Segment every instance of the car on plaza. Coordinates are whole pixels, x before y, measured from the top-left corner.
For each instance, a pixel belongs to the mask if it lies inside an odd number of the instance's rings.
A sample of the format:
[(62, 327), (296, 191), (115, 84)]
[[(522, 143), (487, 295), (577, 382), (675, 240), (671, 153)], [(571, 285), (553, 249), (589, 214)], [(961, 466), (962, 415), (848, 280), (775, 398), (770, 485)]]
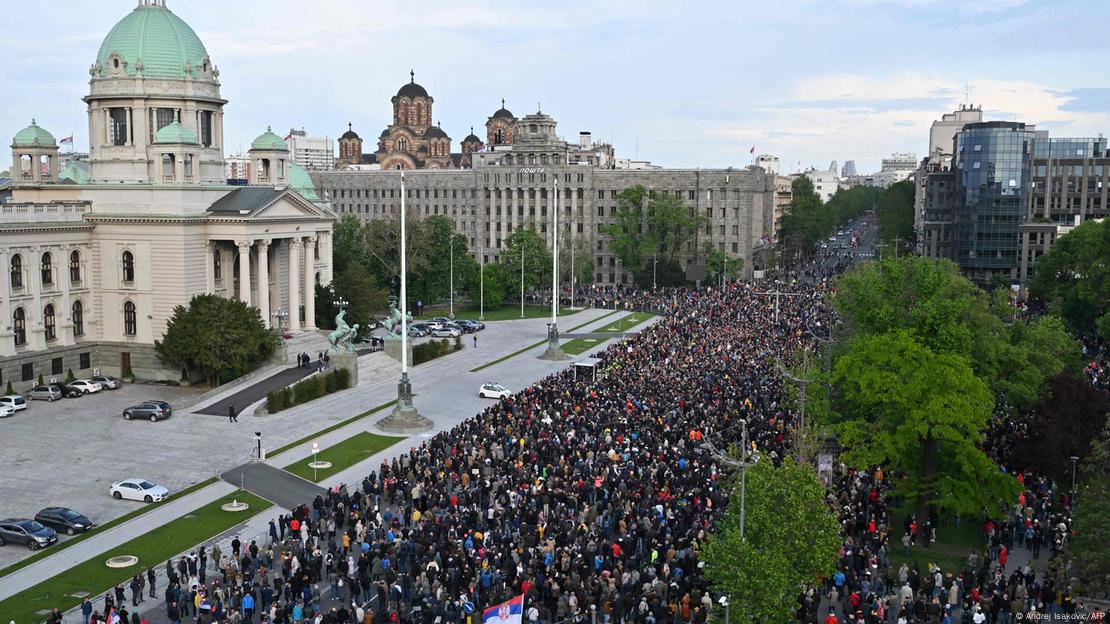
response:
[(130, 478), (111, 484), (109, 493), (117, 500), (125, 499), (143, 501), (148, 503), (161, 501), (169, 498), (170, 494), (169, 490), (148, 480), (137, 478)]
[(81, 390), (83, 394), (89, 394), (99, 392), (103, 388), (101, 384), (90, 379), (83, 379), (72, 382), (70, 385), (75, 387)]
[(424, 337), (430, 334), (431, 329), (426, 324), (420, 323), (409, 326), (408, 332), (410, 337)]
[(0, 405), (5, 405), (10, 407), (15, 411), (19, 411), (27, 409), (27, 399), (20, 395), (16, 395), (7, 395), (0, 397)]
[(81, 389), (71, 385), (56, 383), (48, 385), (58, 390), (66, 398), (79, 398), (83, 396), (83, 393)]
[(61, 531), (71, 535), (92, 529), (95, 525), (88, 517), (72, 509), (64, 507), (46, 507), (36, 514), (34, 520), (57, 531)]
[(152, 422), (168, 418), (172, 415), (172, 408), (170, 404), (166, 402), (157, 400), (149, 400), (127, 408), (122, 413), (125, 420), (142, 419), (148, 419)]
[(439, 316), (441, 317), (433, 317), (430, 321), (431, 323), (435, 323), (439, 325), (449, 324), (455, 322), (451, 318), (447, 317)]
[(9, 543), (26, 545), (32, 551), (49, 545), (57, 541), (57, 534), (55, 530), (29, 519), (6, 519), (0, 521), (0, 546)]
[(116, 378), (108, 376), (92, 376), (91, 381), (101, 384), (102, 388), (106, 390), (111, 390), (120, 388), (122, 385), (122, 381)]
[(436, 337), (457, 337), (462, 335), (462, 331), (459, 327), (452, 324), (445, 324), (440, 327), (435, 329), (431, 332), (431, 336)]
[(44, 400), (51, 402), (64, 397), (64, 393), (57, 387), (50, 385), (34, 386), (27, 394), (28, 400)]
[(464, 333), (474, 333), (479, 332), (480, 328), (476, 322), (464, 319), (455, 321), (454, 324), (460, 328)]
[(495, 382), (486, 382), (481, 386), (478, 394), (480, 398), (489, 398), (498, 399), (511, 397), (512, 393), (507, 388), (500, 384)]
[(5, 405), (0, 405), (0, 418), (6, 418), (14, 415), (15, 411), (11, 406)]

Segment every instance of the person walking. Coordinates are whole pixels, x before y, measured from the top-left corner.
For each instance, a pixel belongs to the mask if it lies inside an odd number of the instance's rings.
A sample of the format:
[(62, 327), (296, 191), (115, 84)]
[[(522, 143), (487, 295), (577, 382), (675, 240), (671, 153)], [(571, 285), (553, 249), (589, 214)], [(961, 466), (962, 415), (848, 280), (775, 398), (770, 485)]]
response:
[(473, 337), (473, 344), (474, 348), (478, 348), (478, 337), (476, 333)]
[(147, 583), (149, 590), (149, 597), (153, 599), (156, 598), (156, 575), (153, 567), (149, 567), (147, 571)]
[(233, 423), (238, 422), (236, 409), (233, 404), (228, 404), (228, 411), (229, 423)]

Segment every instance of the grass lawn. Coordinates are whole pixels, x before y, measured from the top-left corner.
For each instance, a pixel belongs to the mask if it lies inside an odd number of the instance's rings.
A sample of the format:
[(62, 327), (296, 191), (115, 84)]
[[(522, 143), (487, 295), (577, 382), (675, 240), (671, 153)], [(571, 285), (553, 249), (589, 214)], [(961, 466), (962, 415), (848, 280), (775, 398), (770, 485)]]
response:
[(267, 451), (267, 457), (272, 457), (296, 447), (308, 443), (314, 439), (348, 425), (363, 417), (370, 415), (392, 406), (396, 403), (396, 400), (391, 400), (352, 417), (290, 443), (272, 451)]
[(616, 320), (603, 328), (595, 330), (599, 332), (607, 332), (618, 333), (627, 331), (651, 318), (653, 315), (641, 312), (635, 312), (624, 316)]
[[(45, 616), (37, 615), (38, 611), (57, 607), (63, 611), (80, 604), (81, 599), (70, 595), (76, 592), (87, 592), (94, 597), (101, 597), (106, 590), (151, 566), (160, 565), (166, 560), (220, 534), (272, 506), (270, 502), (243, 491), (238, 492), (197, 509), (182, 517), (84, 562), (74, 565), (66, 572), (10, 597), (0, 603), (0, 611), (6, 619), (22, 623), (43, 621)], [(105, 566), (104, 560), (116, 555), (133, 555), (139, 557), (139, 565), (124, 569), (112, 569)], [(248, 514), (225, 512), (219, 506), (234, 499), (251, 504)]]
[[(546, 338), (521, 349), (502, 357), (472, 369), (469, 372), (477, 372), (500, 363), (544, 344), (548, 342)], [(606, 314), (599, 317), (576, 326), (568, 330), (562, 330), (563, 333), (571, 333), (581, 328), (601, 320), (616, 313), (616, 311), (611, 311)]]
[[(4, 577), (44, 558), (53, 555), (97, 534), (149, 512), (150, 512), (169, 501), (149, 504), (131, 511), (102, 525), (99, 525), (92, 530), (72, 537), (63, 542), (57, 543), (54, 547), (40, 550), (34, 554), (18, 562), (12, 564), (0, 570), (0, 577)], [(212, 477), (174, 494), (174, 498), (179, 498), (216, 482), (218, 478)]]
[(320, 451), (317, 460), (332, 462), (332, 467), (315, 471), (307, 465), (313, 461), (313, 456), (309, 455), (284, 467), (284, 469), (309, 481), (320, 482), (343, 470), (404, 439), (403, 437), (384, 436), (368, 432), (360, 432), (349, 439)]
[[(520, 306), (502, 305), (495, 308), (488, 305), (484, 311), (484, 321), (494, 321), (517, 320), (522, 319)], [(535, 318), (550, 317), (551, 310), (550, 306), (534, 305), (525, 305), (524, 310), (524, 318)], [(455, 306), (455, 319), (478, 319), (480, 311), (477, 306)], [(414, 317), (414, 320), (425, 320), (440, 316), (448, 316), (448, 308), (436, 308), (435, 310), (418, 317)], [(580, 309), (560, 308), (558, 313), (560, 317), (577, 313)]]
[(909, 557), (902, 556), (901, 535), (896, 535), (896, 539), (892, 539), (893, 545), (890, 555), (892, 565), (896, 570), (904, 561), (911, 566), (915, 560), (924, 572), (930, 562), (940, 566), (945, 573), (951, 572), (955, 574), (963, 569), (967, 562), (968, 556), (972, 551), (978, 551), (982, 554), (984, 547), (984, 539), (982, 535), (982, 527), (976, 522), (965, 522), (959, 527), (951, 525), (938, 528), (936, 542), (931, 543), (930, 548), (925, 548), (919, 544), (911, 547)]
[(608, 340), (607, 338), (575, 338), (561, 345), (562, 350), (566, 353), (572, 355), (577, 355), (591, 349)]

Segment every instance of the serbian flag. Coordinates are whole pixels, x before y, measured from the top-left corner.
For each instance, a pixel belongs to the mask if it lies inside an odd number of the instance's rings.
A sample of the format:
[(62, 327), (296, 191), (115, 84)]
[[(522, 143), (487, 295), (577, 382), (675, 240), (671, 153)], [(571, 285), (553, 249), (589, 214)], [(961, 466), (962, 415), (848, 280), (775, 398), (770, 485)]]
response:
[(67, 143), (72, 144), (73, 142), (73, 135), (70, 135), (70, 136), (63, 138), (59, 140), (59, 144), (65, 144)]
[(109, 612), (106, 618), (106, 624), (120, 624), (121, 619), (118, 613), (113, 609), (109, 609)]
[(522, 594), (499, 605), (486, 609), (483, 614), (483, 624), (522, 624), (523, 618), (523, 609), (524, 595)]
[(755, 146), (752, 146), (749, 151), (750, 154), (754, 154), (755, 150)]

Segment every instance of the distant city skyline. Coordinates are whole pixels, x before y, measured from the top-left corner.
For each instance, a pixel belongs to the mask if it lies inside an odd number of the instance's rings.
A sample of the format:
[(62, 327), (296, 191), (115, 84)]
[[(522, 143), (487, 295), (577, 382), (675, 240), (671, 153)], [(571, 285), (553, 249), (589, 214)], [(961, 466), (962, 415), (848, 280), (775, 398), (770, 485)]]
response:
[[(435, 99), (435, 118), (453, 139), (453, 151), (472, 126), (479, 129), (503, 98), (518, 116), (542, 108), (559, 122), (559, 134), (570, 140), (586, 129), (598, 140), (614, 142), (618, 157), (642, 159), (673, 167), (743, 167), (753, 162), (749, 149), (780, 156), (783, 173), (854, 159), (859, 173), (877, 172), (882, 158), (896, 152), (927, 153), (929, 123), (966, 102), (984, 106), (984, 118), (1028, 122), (1057, 136), (1093, 136), (1110, 130), (1110, 87), (1091, 69), (1110, 44), (1097, 37), (1079, 36), (1077, 26), (1110, 17), (1110, 5), (1074, 0), (1049, 3), (987, 0), (960, 7), (937, 0), (800, 0), (775, 3), (706, 2), (695, 5), (619, 0), (602, 5), (576, 0), (555, 6), (534, 1), (506, 7), (492, 2), (424, 3), (330, 1), (308, 4), (286, 0), (245, 0), (238, 2), (168, 0), (168, 5), (196, 30), (219, 70), (226, 108), (227, 153), (243, 148), (269, 125), (280, 132), (303, 127), (312, 135), (337, 138), (351, 122), (370, 147), (390, 119), (390, 99), (412, 70)], [(106, 31), (134, 7), (134, 0), (110, 0), (93, 5), (75, 0), (9, 7), (0, 49), (8, 60), (0, 85), (6, 99), (0, 132), (6, 142), (33, 117), (59, 139), (73, 134), (75, 150), (87, 150), (87, 118), (81, 98), (87, 91), (88, 71)], [(5, 155), (0, 170), (11, 166)]]

